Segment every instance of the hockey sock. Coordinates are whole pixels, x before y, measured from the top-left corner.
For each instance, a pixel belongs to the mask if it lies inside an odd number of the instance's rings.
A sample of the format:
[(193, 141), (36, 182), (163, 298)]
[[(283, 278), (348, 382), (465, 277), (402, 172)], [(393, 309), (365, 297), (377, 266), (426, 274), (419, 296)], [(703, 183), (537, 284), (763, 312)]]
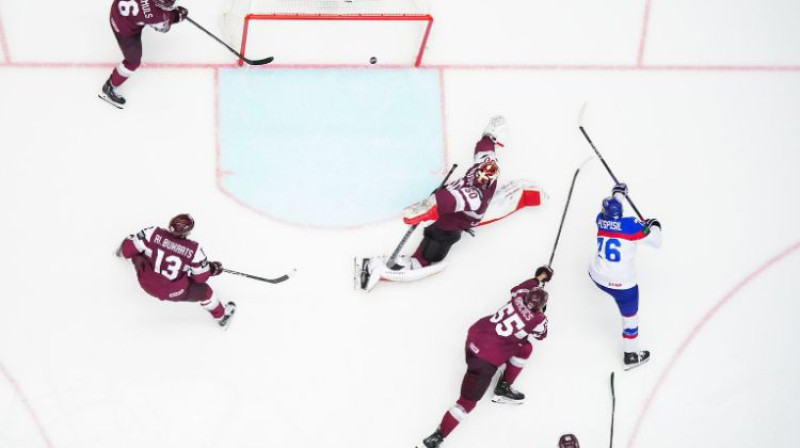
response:
[(422, 245), (420, 245), (412, 256), (411, 258), (412, 258), (418, 262), (421, 267), (425, 267), (429, 265), (430, 265), (430, 261), (429, 261), (422, 256), (423, 248), (422, 250)]
[(524, 344), (515, 355), (511, 357), (506, 365), (505, 371), (501, 380), (512, 385), (525, 366), (532, 352), (533, 348), (532, 344)]
[(120, 86), (133, 74), (134, 70), (129, 69), (123, 64), (125, 63), (120, 63), (113, 71), (111, 77), (111, 83), (114, 88), (118, 88)]
[(622, 321), (623, 327), (623, 331), (622, 335), (624, 343), (624, 352), (639, 352), (638, 337), (638, 313), (631, 316), (623, 316)]
[(439, 426), (442, 433), (443, 437), (447, 437), (460, 422), (465, 419), (468, 413), (476, 406), (476, 402), (461, 398), (457, 402), (444, 416)]
[(211, 295), (213, 296), (208, 299), (200, 302), (200, 305), (210, 313), (214, 318), (218, 320), (223, 317), (225, 312), (224, 307), (221, 302), (217, 299), (215, 295)]

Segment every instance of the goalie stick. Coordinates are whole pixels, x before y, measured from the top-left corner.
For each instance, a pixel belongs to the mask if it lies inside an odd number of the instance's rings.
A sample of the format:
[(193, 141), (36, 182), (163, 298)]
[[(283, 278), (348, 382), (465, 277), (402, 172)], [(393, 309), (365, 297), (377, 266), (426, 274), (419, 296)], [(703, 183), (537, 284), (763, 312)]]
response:
[[(616, 184), (620, 183), (594, 144), (583, 126), (583, 116), (587, 103), (584, 103), (579, 114), (578, 126), (580, 131), (592, 148)], [(628, 195), (624, 194), (627, 201), (631, 206), (641, 221), (644, 221), (644, 218)]]
[(205, 28), (193, 20), (191, 17), (187, 16), (185, 19), (218, 42), (224, 46), (230, 51), (245, 62), (250, 65), (263, 65), (271, 63), (275, 58), (271, 56), (263, 59), (253, 60), (246, 58), (215, 35), (210, 32)]
[[(410, 226), (405, 234), (389, 258), (387, 260), (385, 265), (392, 269), (396, 267), (396, 260), (402, 248), (410, 237), (411, 235), (418, 226), (418, 223)], [(444, 179), (438, 187), (434, 189), (431, 195), (435, 194), (439, 189), (443, 188), (446, 184), (451, 175), (457, 167), (457, 164), (453, 164), (451, 168), (447, 174)]]
[(287, 280), (296, 273), (296, 269), (293, 269), (288, 273), (276, 278), (266, 278), (248, 274), (236, 271), (223, 268), (222, 271), (226, 273), (232, 274), (260, 281), (274, 284), (281, 283)]

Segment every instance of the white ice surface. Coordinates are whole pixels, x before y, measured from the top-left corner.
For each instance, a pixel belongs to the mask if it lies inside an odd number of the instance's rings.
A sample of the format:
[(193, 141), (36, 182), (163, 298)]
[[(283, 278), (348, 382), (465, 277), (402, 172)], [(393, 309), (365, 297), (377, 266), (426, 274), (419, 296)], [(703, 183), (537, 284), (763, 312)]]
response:
[[(416, 284), (381, 285), (369, 296), (352, 290), (351, 256), (390, 252), (406, 228), (398, 221), (347, 231), (303, 229), (270, 221), (235, 204), (217, 188), (214, 68), (142, 68), (124, 88), (132, 107), (118, 112), (94, 97), (119, 55), (107, 25), (108, 0), (73, 2), (1, 0), (0, 9), (0, 181), (1, 217), (0, 446), (4, 448), (409, 447), (432, 431), (457, 397), (463, 369), (463, 342), (468, 325), (505, 302), (507, 290), (548, 259), (573, 170), (592, 152), (575, 127), (577, 112), (587, 100), (586, 128), (615, 172), (628, 183), (638, 208), (664, 223), (664, 247), (639, 251), (641, 338), (654, 360), (638, 370), (622, 373), (619, 317), (612, 302), (590, 283), (584, 269), (595, 248), (593, 216), (612, 183), (599, 161), (591, 162), (579, 177), (555, 261), (549, 312), (551, 336), (537, 347), (517, 386), (531, 397), (523, 407), (498, 406), (485, 399), (448, 439), (445, 447), (552, 447), (562, 432), (577, 433), (584, 448), (607, 446), (610, 414), (609, 371), (617, 370), (616, 447), (795, 447), (794, 423), (800, 418), (800, 358), (796, 351), (800, 264), (797, 195), (800, 191), (800, 71), (796, 68), (800, 30), (788, 22), (800, 13), (800, 4), (790, 1), (699, 2), (652, 0), (642, 69), (612, 70), (614, 66), (636, 67), (647, 0), (602, 2), (443, 1), (431, 6), (436, 20), (426, 61), (431, 71), (442, 68), (448, 160), (465, 164), (480, 131), (491, 114), (505, 113), (512, 129), (503, 157), (503, 176), (534, 178), (552, 195), (542, 210), (524, 211), (457, 244), (446, 272)], [(229, 332), (221, 333), (198, 306), (157, 302), (140, 291), (128, 266), (110, 256), (121, 236), (187, 210), (198, 220), (195, 235), (212, 257), (235, 269), (272, 276), (297, 266), (298, 276), (277, 287), (225, 275), (212, 280), (220, 298), (237, 300), (239, 311)], [(228, 52), (183, 23), (166, 36), (145, 35), (145, 63), (231, 63)], [(215, 2), (184, 1), (205, 23), (214, 23)], [(740, 289), (736, 286), (774, 256), (792, 250)], [(647, 64), (699, 66), (692, 70), (652, 69)]]

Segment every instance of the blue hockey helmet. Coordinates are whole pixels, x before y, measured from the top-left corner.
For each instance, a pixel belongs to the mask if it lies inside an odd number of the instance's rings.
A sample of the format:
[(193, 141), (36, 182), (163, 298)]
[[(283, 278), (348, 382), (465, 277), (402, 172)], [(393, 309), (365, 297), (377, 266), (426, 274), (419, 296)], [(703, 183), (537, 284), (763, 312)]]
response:
[(611, 196), (604, 199), (602, 203), (602, 212), (605, 217), (611, 219), (621, 219), (623, 211), (622, 204), (617, 199)]

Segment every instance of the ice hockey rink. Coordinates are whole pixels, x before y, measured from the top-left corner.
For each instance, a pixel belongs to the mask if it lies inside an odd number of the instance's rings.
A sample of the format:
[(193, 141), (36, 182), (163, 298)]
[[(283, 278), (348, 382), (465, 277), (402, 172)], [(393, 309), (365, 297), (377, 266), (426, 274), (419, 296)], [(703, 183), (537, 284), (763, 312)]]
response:
[[(664, 246), (639, 248), (640, 341), (653, 354), (650, 364), (627, 372), (622, 369), (619, 315), (613, 302), (588, 280), (587, 266), (596, 249), (594, 218), (614, 182), (595, 157), (579, 175), (554, 261), (548, 312), (549, 332), (514, 385), (529, 397), (523, 406), (497, 405), (487, 396), (445, 442), (443, 448), (554, 448), (561, 433), (575, 433), (584, 448), (608, 447), (611, 415), (610, 372), (617, 378), (614, 447), (794, 447), (800, 411), (800, 357), (797, 353), (800, 257), (800, 179), (800, 2), (783, 0), (443, 1), (429, 5), (434, 23), (421, 68), (363, 64), (280, 64), (238, 68), (232, 54), (186, 22), (166, 34), (144, 31), (144, 64), (122, 89), (130, 105), (120, 111), (97, 99), (97, 93), (121, 55), (108, 25), (109, 0), (77, 2), (0, 0), (0, 156), (2, 320), (0, 327), (0, 448), (337, 448), (412, 448), (433, 431), (457, 397), (465, 367), (463, 345), (469, 325), (506, 303), (508, 291), (549, 259), (574, 170), (594, 153), (577, 129), (578, 112), (586, 103), (585, 128), (642, 213), (663, 223)], [(527, 177), (550, 195), (543, 208), (525, 210), (463, 238), (449, 254), (450, 266), (442, 273), (413, 284), (381, 284), (368, 294), (353, 290), (352, 257), (391, 253), (406, 229), (400, 217), (403, 207), (426, 196), (454, 162), (462, 175), (485, 124), (494, 113), (507, 116), (510, 134), (500, 154), (501, 181)], [(299, 270), (289, 281), (275, 286), (225, 274), (210, 280), (219, 298), (238, 302), (231, 328), (223, 333), (198, 305), (160, 302), (139, 290), (131, 266), (111, 255), (122, 237), (187, 211), (197, 220), (193, 234), (211, 258), (232, 269), (264, 276)], [(184, 0), (191, 16), (217, 33), (222, 0)], [(405, 249), (413, 250), (422, 235), (416, 233)], [(302, 39), (297, 47), (323, 44)]]

